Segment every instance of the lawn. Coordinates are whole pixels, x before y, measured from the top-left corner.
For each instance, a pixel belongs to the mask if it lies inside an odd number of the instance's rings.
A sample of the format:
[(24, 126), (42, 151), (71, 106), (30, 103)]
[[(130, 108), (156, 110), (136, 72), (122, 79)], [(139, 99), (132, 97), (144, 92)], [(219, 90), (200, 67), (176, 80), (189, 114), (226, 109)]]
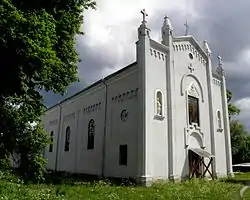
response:
[[(196, 180), (179, 183), (156, 184), (148, 188), (144, 187), (122, 186), (115, 186), (102, 181), (94, 183), (80, 182), (70, 182), (58, 185), (46, 184), (32, 184), (26, 185), (16, 177), (0, 173), (0, 199), (10, 200), (21, 199), (44, 200), (66, 199), (73, 200), (77, 199), (86, 200), (106, 200), (110, 199), (115, 200), (135, 200), (139, 199), (148, 200), (166, 200), (170, 199), (179, 200), (197, 200), (195, 199), (210, 200), (235, 200), (240, 199), (239, 194), (240, 189), (243, 187), (243, 183), (249, 180), (250, 182), (250, 173), (237, 175), (233, 180), (215, 181), (208, 181)], [(244, 199), (250, 199), (250, 188), (245, 194)]]

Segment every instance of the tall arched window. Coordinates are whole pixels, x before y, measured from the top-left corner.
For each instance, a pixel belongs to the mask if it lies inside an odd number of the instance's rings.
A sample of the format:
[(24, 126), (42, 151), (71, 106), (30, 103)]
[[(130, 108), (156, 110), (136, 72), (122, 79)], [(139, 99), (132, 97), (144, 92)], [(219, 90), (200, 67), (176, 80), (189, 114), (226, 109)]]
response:
[(94, 149), (94, 145), (95, 129), (95, 123), (94, 119), (92, 119), (89, 121), (88, 128), (88, 140), (87, 149)]
[(55, 132), (51, 131), (50, 136), (51, 144), (50, 142), (49, 148), (49, 152), (52, 152), (53, 150), (53, 141), (54, 133)]
[(163, 116), (163, 96), (161, 91), (157, 91), (156, 94), (156, 114), (159, 116)]
[(65, 139), (65, 146), (64, 151), (69, 151), (70, 141), (70, 126), (67, 126), (66, 130)]
[(219, 109), (217, 112), (217, 118), (218, 128), (221, 129), (222, 127), (221, 117), (221, 113)]

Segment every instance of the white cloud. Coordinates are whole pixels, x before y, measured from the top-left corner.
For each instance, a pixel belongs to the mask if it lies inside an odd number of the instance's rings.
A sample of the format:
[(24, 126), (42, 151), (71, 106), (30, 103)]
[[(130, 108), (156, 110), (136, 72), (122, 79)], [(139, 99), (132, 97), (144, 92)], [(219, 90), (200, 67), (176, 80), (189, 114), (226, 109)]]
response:
[(250, 116), (250, 97), (245, 97), (247, 98), (243, 98), (239, 100), (238, 100), (234, 103), (241, 111), (239, 116), (237, 116), (237, 120), (238, 118), (245, 126), (248, 131), (250, 131), (250, 126), (249, 122)]
[[(104, 64), (106, 60), (110, 64), (108, 65), (99, 66), (99, 70), (87, 70), (88, 66), (83, 64), (79, 70), (80, 74), (84, 74), (85, 80), (88, 84), (121, 68), (135, 60), (135, 43), (137, 39), (137, 28), (140, 24), (142, 20), (142, 16), (140, 13), (141, 9), (145, 8), (149, 16), (147, 20), (150, 29), (153, 25), (152, 19), (162, 17), (162, 21), (164, 17), (163, 11), (167, 14), (172, 10), (176, 10), (185, 15), (194, 15), (194, 0), (178, 0), (174, 1), (170, 0), (160, 0), (154, 1), (136, 0), (138, 1), (130, 0), (125, 1), (119, 0), (97, 0), (97, 10), (87, 10), (84, 14), (84, 23), (82, 27), (85, 34), (78, 39), (79, 44), (85, 48), (86, 50), (91, 49), (95, 55), (93, 58), (97, 59), (101, 57), (105, 59)], [(159, 25), (158, 30), (152, 30), (151, 37), (154, 39), (159, 40), (160, 36), (160, 26), (162, 22), (161, 21), (156, 23)], [(80, 56), (85, 57), (84, 53), (80, 51)]]
[(247, 97), (236, 101), (235, 104), (238, 108), (243, 110), (249, 112), (249, 116), (250, 114), (250, 97)]

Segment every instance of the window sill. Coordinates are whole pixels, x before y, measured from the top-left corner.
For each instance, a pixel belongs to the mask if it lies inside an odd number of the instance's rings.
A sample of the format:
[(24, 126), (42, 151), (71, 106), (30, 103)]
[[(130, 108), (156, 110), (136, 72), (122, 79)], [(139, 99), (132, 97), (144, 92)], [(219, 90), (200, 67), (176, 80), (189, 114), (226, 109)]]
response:
[(189, 123), (189, 128), (192, 129), (201, 130), (201, 127), (196, 123), (191, 123), (190, 125)]
[(165, 117), (160, 115), (156, 115), (155, 114), (154, 119), (158, 120), (163, 121)]
[(223, 132), (223, 129), (222, 128), (218, 128), (217, 131), (218, 132)]

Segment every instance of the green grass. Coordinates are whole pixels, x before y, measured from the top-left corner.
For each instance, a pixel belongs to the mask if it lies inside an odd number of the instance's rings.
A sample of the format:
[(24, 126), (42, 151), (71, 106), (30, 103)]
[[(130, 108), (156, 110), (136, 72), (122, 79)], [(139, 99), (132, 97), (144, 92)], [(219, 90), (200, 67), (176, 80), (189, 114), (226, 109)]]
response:
[[(65, 199), (74, 200), (78, 199), (85, 200), (138, 200), (173, 200), (194, 200), (198, 199), (207, 200), (235, 200), (239, 199), (239, 192), (243, 185), (243, 181), (250, 180), (250, 173), (237, 175), (234, 179), (221, 181), (208, 181), (196, 180), (179, 183), (156, 184), (148, 188), (144, 187), (122, 186), (115, 186), (103, 181), (99, 181), (94, 183), (82, 182), (70, 182), (58, 185), (46, 184), (25, 184), (15, 176), (7, 174), (7, 175), (0, 172), (0, 199), (13, 200), (17, 199), (48, 200)], [(245, 194), (244, 199), (250, 199), (250, 188)]]

